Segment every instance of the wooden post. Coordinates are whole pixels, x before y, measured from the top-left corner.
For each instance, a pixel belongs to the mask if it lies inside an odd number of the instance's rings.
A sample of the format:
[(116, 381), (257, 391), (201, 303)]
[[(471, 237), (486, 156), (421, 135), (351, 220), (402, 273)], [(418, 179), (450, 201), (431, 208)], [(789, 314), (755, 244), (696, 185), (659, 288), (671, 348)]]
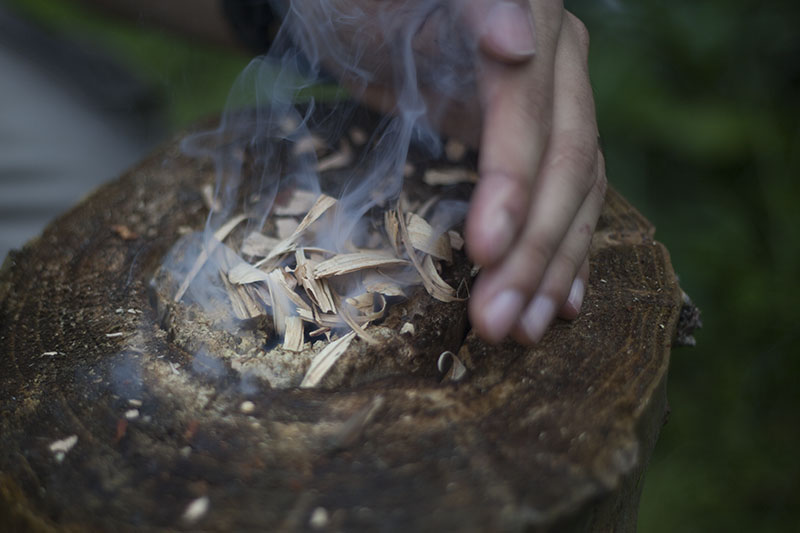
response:
[[(164, 255), (186, 227), (200, 228), (205, 215), (201, 191), (214, 172), (209, 163), (184, 158), (173, 143), (51, 224), (41, 237), (7, 258), (0, 279), (0, 529), (42, 531), (136, 529), (269, 530), (634, 531), (643, 473), (666, 414), (666, 381), (670, 350), (683, 301), (666, 249), (653, 240), (653, 227), (615, 192), (611, 190), (592, 245), (590, 281), (582, 313), (575, 321), (556, 323), (535, 348), (485, 344), (472, 334), (429, 336), (409, 344), (413, 367), (399, 365), (377, 376), (356, 367), (357, 377), (334, 389), (274, 389), (238, 370), (233, 356), (210, 373), (162, 327), (149, 284)], [(450, 346), (467, 371), (456, 381), (436, 371), (441, 346)], [(463, 305), (454, 317), (421, 317), (445, 329), (448, 319), (465, 327)], [(392, 344), (381, 355), (393, 358)]]

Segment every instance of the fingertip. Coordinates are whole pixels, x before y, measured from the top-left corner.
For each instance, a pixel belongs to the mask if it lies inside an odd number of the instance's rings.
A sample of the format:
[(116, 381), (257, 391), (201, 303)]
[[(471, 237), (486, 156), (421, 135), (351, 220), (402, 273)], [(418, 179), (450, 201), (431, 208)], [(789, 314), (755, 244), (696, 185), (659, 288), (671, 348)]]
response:
[(579, 315), (583, 302), (585, 291), (585, 283), (580, 277), (576, 277), (571, 286), (568, 298), (562, 307), (559, 312), (559, 317), (564, 319), (571, 320), (575, 319)]
[(535, 28), (530, 11), (525, 9), (516, 2), (506, 1), (501, 1), (495, 3), (488, 13), (480, 40), (481, 50), (496, 60), (505, 63), (519, 63), (528, 60), (535, 55), (536, 48), (535, 39)]
[(490, 343), (497, 343), (504, 339), (517, 321), (524, 304), (524, 297), (519, 291), (512, 289), (507, 289), (488, 299), (487, 303), (481, 304), (479, 300), (471, 299), (470, 304), (470, 315), (473, 326), (481, 337)]
[(532, 301), (525, 311), (521, 318), (520, 323), (523, 330), (530, 342), (535, 344), (541, 340), (549, 325), (555, 317), (556, 311), (555, 304), (552, 299), (544, 295), (537, 295)]

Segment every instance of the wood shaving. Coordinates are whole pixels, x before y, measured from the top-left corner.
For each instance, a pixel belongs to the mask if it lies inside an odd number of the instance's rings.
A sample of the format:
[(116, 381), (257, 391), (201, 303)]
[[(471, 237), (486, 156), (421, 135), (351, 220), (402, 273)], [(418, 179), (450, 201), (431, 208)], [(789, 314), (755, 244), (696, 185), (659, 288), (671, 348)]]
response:
[(117, 236), (126, 241), (135, 240), (139, 238), (139, 235), (135, 232), (131, 230), (128, 226), (120, 224), (116, 224), (109, 227)]
[(446, 261), (449, 263), (452, 262), (452, 248), (445, 235), (436, 235), (432, 227), (421, 217), (413, 213), (409, 213), (407, 223), (407, 229), (411, 244), (414, 249), (428, 254), (438, 259)]
[[(337, 217), (338, 201), (329, 196), (297, 188), (285, 202), (274, 205), (273, 228), (277, 236), (251, 231), (243, 241), (238, 254), (223, 242), (233, 229), (246, 218), (243, 214), (235, 217), (222, 226), (201, 253), (175, 297), (178, 302), (211, 253), (223, 243), (222, 250), (214, 256), (219, 259), (219, 275), (230, 302), (233, 314), (240, 320), (248, 320), (270, 314), (276, 335), (282, 336), (282, 348), (290, 353), (311, 349), (306, 339), (325, 335), (329, 342), (314, 358), (301, 384), (302, 388), (317, 386), (356, 336), (368, 343), (378, 342), (368, 328), (372, 323), (385, 318), (389, 297), (406, 297), (405, 287), (422, 284), (430, 295), (443, 302), (460, 301), (459, 294), (441, 277), (441, 262), (453, 262), (453, 249), (463, 248), (463, 238), (456, 232), (437, 233), (424, 217), (440, 199), (432, 195), (422, 205), (401, 194), (395, 209), (385, 210), (383, 222), (369, 228), (357, 244), (350, 242), (337, 252), (309, 246), (327, 229), (322, 227)], [(410, 322), (404, 322), (400, 334), (415, 334), (415, 326)], [(333, 330), (348, 327), (350, 332), (331, 342)], [(345, 160), (321, 160), (329, 168), (334, 168)], [(344, 156), (352, 157), (350, 146), (342, 142)], [(342, 152), (330, 156), (342, 158)], [(297, 217), (304, 215), (298, 224)]]
[(447, 234), (449, 238), (450, 244), (453, 249), (459, 251), (463, 249), (465, 243), (464, 239), (461, 234), (454, 230), (450, 230)]
[(351, 332), (330, 343), (314, 357), (300, 385), (301, 388), (316, 387), (335, 363), (346, 351), (355, 336), (355, 332)]
[(409, 264), (407, 260), (377, 252), (372, 253), (364, 252), (348, 254), (341, 254), (320, 263), (314, 268), (314, 275), (318, 278), (324, 278), (333, 276), (337, 276), (362, 270), (371, 269), (388, 266), (400, 266)]
[(477, 183), (478, 179), (477, 173), (469, 170), (457, 168), (450, 168), (446, 169), (428, 169), (425, 173), (423, 179), (424, 183), (431, 186), (438, 186), (453, 185), (463, 183)]
[(299, 352), (303, 350), (304, 342), (303, 322), (301, 318), (297, 316), (285, 318), (286, 329), (284, 337), (283, 348), (288, 351)]
[(236, 226), (248, 217), (242, 214), (231, 219), (222, 226), (214, 233), (213, 238), (209, 244), (205, 246), (198, 256), (192, 268), (187, 275), (177, 292), (174, 298), (175, 303), (181, 300), (189, 286), (202, 268), (207, 260), (209, 255), (228, 235)]
[(445, 351), (440, 356), (437, 362), (437, 367), (440, 373), (445, 374), (445, 379), (451, 381), (457, 382), (464, 378), (467, 372), (467, 368), (463, 363), (460, 358), (450, 351)]
[(241, 253), (244, 255), (254, 257), (266, 257), (281, 241), (281, 239), (267, 236), (257, 232), (251, 232), (244, 240), (241, 249)]

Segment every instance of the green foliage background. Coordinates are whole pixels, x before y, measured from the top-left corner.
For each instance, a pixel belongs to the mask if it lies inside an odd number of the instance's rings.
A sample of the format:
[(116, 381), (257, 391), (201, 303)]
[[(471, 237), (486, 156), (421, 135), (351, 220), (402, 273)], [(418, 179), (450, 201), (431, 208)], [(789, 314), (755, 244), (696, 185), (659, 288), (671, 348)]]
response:
[[(800, 505), (800, 367), (798, 299), (800, 295), (800, 92), (800, 41), (797, 37), (800, 7), (796, 1), (706, 0), (702, 2), (578, 0), (567, 3), (586, 23), (592, 35), (591, 69), (610, 181), (658, 226), (657, 238), (667, 245), (683, 286), (703, 311), (705, 327), (698, 335), (698, 347), (673, 351), (669, 388), (672, 416), (663, 433), (646, 479), (640, 518), (641, 532), (770, 531), (794, 530)], [(222, 108), (227, 90), (249, 58), (153, 30), (104, 18), (59, 0), (16, 0), (10, 3), (51, 29), (100, 46), (159, 89), (173, 130)]]

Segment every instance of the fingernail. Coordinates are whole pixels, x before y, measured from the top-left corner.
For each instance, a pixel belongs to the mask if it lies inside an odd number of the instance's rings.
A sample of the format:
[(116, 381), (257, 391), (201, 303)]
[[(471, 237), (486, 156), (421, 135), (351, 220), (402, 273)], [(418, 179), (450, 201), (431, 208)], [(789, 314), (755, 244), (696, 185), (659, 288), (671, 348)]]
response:
[(519, 316), (523, 306), (523, 299), (522, 294), (514, 290), (507, 290), (500, 293), (492, 299), (482, 312), (483, 318), (483, 324), (490, 341), (496, 342), (502, 340), (507, 334)]
[(573, 281), (568, 298), (568, 304), (574, 308), (576, 312), (580, 312), (585, 292), (585, 285), (582, 279), (577, 278)]
[(533, 21), (530, 13), (515, 2), (509, 1), (500, 1), (495, 4), (488, 13), (486, 23), (486, 36), (490, 38), (495, 46), (501, 51), (510, 55), (523, 57), (535, 55), (535, 38)]
[(525, 312), (522, 318), (522, 326), (526, 334), (531, 341), (535, 343), (541, 339), (555, 314), (555, 306), (553, 302), (550, 298), (542, 296), (536, 296), (531, 304)]
[(500, 259), (506, 252), (510, 246), (514, 235), (514, 228), (512, 219), (508, 211), (502, 208), (496, 210), (490, 211), (484, 216), (483, 226), (484, 240), (488, 257), (488, 262), (492, 263)]

